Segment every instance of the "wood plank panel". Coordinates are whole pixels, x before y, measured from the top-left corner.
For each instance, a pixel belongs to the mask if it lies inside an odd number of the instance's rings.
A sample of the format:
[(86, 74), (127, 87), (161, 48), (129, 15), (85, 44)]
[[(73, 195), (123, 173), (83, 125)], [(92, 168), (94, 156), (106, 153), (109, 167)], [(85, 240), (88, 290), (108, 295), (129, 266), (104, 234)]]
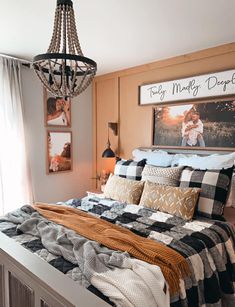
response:
[[(94, 136), (94, 158), (96, 167), (94, 169), (94, 174), (99, 173), (102, 169), (111, 170), (112, 166), (112, 162), (110, 165), (110, 159), (101, 159), (102, 154), (105, 149), (107, 144), (108, 132), (108, 122), (118, 122), (119, 120), (118, 88), (119, 86), (118, 82), (118, 78), (113, 78), (111, 79), (105, 80), (94, 84), (93, 97), (95, 94), (95, 103), (93, 103), (93, 114), (96, 114), (95, 119), (93, 116), (93, 124), (95, 125), (95, 129), (93, 130)], [(118, 152), (118, 136), (114, 136), (112, 131), (109, 128), (109, 133), (112, 151)]]
[(28, 286), (23, 283), (16, 277), (10, 272), (9, 273), (9, 297), (10, 307), (23, 307), (21, 306), (28, 307), (33, 307), (35, 306), (34, 299), (34, 293), (32, 289)]

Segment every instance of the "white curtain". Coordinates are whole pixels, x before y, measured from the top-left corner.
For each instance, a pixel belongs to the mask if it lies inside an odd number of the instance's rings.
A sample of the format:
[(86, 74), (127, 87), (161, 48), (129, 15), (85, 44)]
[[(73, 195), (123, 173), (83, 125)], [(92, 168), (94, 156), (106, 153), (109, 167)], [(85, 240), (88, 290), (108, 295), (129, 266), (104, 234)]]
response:
[(18, 208), (22, 205), (32, 202), (32, 197), (30, 181), (29, 169), (27, 161), (26, 145), (25, 138), (23, 116), (23, 108), (21, 86), (21, 65), (18, 61), (2, 57), (0, 57), (0, 215), (4, 214)]

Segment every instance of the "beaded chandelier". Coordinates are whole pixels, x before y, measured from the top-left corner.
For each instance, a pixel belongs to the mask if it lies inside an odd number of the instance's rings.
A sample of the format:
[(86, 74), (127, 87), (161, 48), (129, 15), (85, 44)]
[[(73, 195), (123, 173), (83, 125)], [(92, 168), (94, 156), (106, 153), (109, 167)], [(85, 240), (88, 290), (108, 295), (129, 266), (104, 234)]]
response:
[(80, 45), (77, 33), (74, 13), (72, 0), (57, 0), (57, 6), (55, 14), (54, 28), (50, 45), (46, 53), (35, 56), (33, 60), (33, 66), (37, 75), (47, 90), (57, 97), (61, 97), (65, 99), (75, 97), (84, 91), (91, 83), (96, 73), (97, 65), (94, 61), (84, 56)]

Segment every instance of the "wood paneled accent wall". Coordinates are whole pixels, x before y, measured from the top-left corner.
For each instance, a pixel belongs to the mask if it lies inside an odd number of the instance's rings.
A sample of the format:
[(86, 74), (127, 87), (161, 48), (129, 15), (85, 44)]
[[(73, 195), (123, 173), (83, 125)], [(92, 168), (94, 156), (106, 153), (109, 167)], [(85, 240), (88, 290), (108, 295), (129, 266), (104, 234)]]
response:
[(93, 167), (94, 175), (105, 167), (105, 161), (100, 157), (106, 145), (107, 139), (107, 122), (117, 121), (119, 125), (118, 137), (114, 137), (110, 131), (110, 139), (112, 147), (116, 151), (118, 155), (124, 158), (130, 158), (133, 149), (142, 146), (150, 147), (152, 142), (152, 106), (138, 106), (138, 86), (145, 83), (165, 81), (214, 72), (235, 68), (235, 43), (232, 43), (180, 56), (143, 65), (96, 77), (93, 83)]

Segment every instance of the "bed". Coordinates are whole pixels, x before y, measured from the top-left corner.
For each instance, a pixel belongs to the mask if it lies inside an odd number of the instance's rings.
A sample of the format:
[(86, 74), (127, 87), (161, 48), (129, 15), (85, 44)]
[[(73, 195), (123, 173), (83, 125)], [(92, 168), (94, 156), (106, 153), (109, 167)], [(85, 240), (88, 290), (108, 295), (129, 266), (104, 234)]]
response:
[[(235, 238), (235, 233), (232, 225), (222, 221), (214, 221), (206, 219), (198, 219), (190, 222), (186, 222), (182, 219), (168, 214), (141, 207), (134, 205), (129, 205), (115, 201), (94, 197), (86, 197), (81, 200), (74, 199), (59, 205), (71, 206), (82, 210), (103, 219), (129, 229), (138, 235), (160, 241), (177, 251), (186, 258), (192, 273), (191, 277), (182, 282), (180, 295), (171, 297), (171, 306), (202, 306), (206, 305), (223, 306), (235, 306), (234, 284), (235, 278), (234, 272), (235, 260), (234, 250)], [(79, 266), (70, 262), (69, 255), (54, 248), (55, 252), (51, 252), (51, 242), (47, 240), (46, 233), (44, 233), (45, 239), (39, 232), (35, 232), (34, 225), (32, 222), (31, 228), (25, 227), (21, 227), (25, 220), (33, 219), (32, 215), (33, 211), (27, 206), (0, 220), (0, 231), (46, 261), (51, 265), (74, 280), (80, 285), (84, 286), (89, 290), (97, 295), (109, 304), (114, 305), (112, 301), (116, 299), (110, 293), (110, 297), (104, 296), (97, 288), (92, 285), (81, 270), (82, 264)]]
[[(27, 205), (5, 216), (0, 219), (0, 288), (4, 289), (5, 296), (0, 294), (0, 303), (6, 307), (21, 307), (10, 292), (12, 288), (21, 300), (27, 301), (24, 307), (39, 306), (43, 307), (64, 306), (77, 306), (81, 307), (96, 306), (132, 306), (139, 307), (146, 306), (150, 307), (211, 306), (235, 306), (235, 230), (233, 225), (218, 217), (218, 210), (212, 206), (209, 214), (214, 214), (216, 218), (210, 218), (198, 215), (194, 215), (193, 219), (186, 219), (179, 216), (153, 209), (130, 201), (121, 201), (110, 199), (107, 195), (90, 195), (81, 199), (73, 199), (53, 205), (38, 204), (33, 207)], [(118, 249), (112, 248), (107, 244), (99, 243), (80, 232), (75, 232), (74, 228), (68, 229), (66, 222), (71, 216), (66, 215), (67, 210), (95, 221), (93, 225), (106, 224), (107, 228), (116, 227), (121, 231), (134, 234), (138, 244), (153, 242), (165, 251), (171, 251), (183, 259), (187, 266), (189, 273), (180, 275), (177, 285), (177, 292), (172, 290), (160, 262), (159, 266), (140, 257), (134, 257), (128, 249)], [(136, 179), (142, 177), (134, 172), (127, 169), (130, 165), (138, 171), (145, 166), (131, 161), (125, 162), (117, 168), (124, 178), (123, 172), (132, 176), (132, 183), (142, 185)], [(63, 216), (59, 223), (43, 215), (38, 211), (40, 206), (49, 210), (53, 207)], [(215, 171), (217, 178), (220, 172)], [(223, 190), (219, 189), (221, 195)]]

